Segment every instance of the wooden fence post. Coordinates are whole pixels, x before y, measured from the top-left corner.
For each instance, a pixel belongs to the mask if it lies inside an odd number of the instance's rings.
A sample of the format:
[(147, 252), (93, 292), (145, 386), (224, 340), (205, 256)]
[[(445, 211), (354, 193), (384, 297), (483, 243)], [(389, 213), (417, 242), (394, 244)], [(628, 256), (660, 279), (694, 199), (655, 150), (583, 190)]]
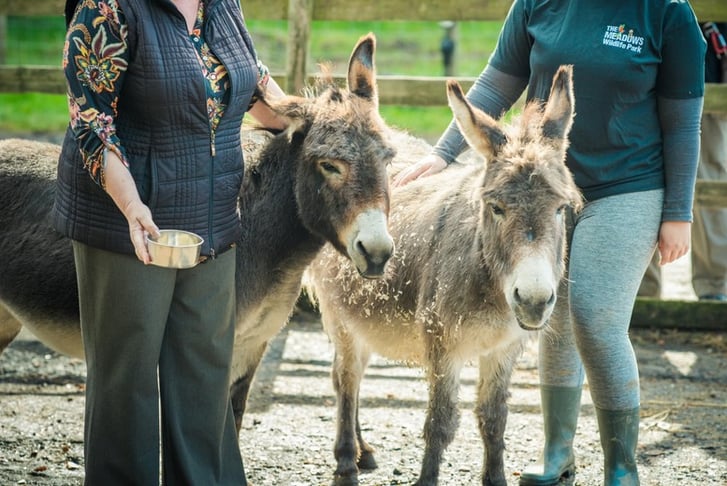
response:
[(309, 50), (309, 43), (314, 0), (289, 0), (288, 15), (288, 34), (286, 76), (287, 81), (285, 89), (288, 94), (299, 94), (305, 85), (307, 77), (307, 58)]
[(0, 65), (6, 64), (7, 60), (7, 43), (8, 39), (7, 32), (7, 16), (0, 13)]

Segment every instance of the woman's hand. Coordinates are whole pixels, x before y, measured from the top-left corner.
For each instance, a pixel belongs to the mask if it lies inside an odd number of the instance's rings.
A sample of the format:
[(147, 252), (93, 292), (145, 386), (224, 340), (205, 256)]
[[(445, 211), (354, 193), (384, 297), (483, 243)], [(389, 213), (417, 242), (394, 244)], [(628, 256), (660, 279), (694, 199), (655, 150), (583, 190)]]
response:
[(159, 237), (159, 230), (152, 218), (150, 209), (141, 201), (134, 181), (130, 173), (116, 153), (110, 150), (105, 152), (105, 165), (104, 170), (105, 190), (109, 194), (128, 222), (130, 239), (134, 247), (137, 258), (145, 264), (150, 264), (151, 260), (147, 245), (147, 236)]
[(660, 265), (662, 266), (675, 261), (686, 254), (689, 251), (691, 238), (691, 223), (683, 221), (666, 221), (661, 224), (659, 234), (658, 247), (660, 255)]
[(413, 165), (410, 166), (400, 172), (393, 180), (392, 185), (395, 187), (403, 186), (420, 177), (430, 176), (439, 172), (447, 167), (447, 163), (440, 157), (434, 154), (429, 154)]
[(152, 218), (151, 212), (149, 208), (138, 199), (128, 204), (122, 211), (127, 219), (129, 226), (130, 239), (134, 247), (137, 258), (145, 264), (151, 264), (151, 258), (148, 251), (147, 240), (147, 236), (154, 238), (159, 237), (159, 230)]
[[(248, 112), (261, 125), (266, 128), (276, 130), (284, 130), (287, 126), (288, 120), (271, 109), (267, 103), (261, 102), (255, 102)], [(279, 99), (285, 96), (284, 92), (274, 79), (270, 77), (265, 88), (265, 98), (272, 101)]]

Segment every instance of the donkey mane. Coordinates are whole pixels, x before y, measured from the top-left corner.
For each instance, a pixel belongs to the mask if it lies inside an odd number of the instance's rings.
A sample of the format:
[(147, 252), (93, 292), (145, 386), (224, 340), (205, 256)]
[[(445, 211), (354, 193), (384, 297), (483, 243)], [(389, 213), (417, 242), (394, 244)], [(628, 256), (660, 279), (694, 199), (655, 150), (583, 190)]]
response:
[(340, 94), (341, 88), (335, 81), (330, 63), (320, 63), (318, 72), (315, 76), (313, 84), (308, 84), (303, 87), (302, 93), (305, 98), (317, 98), (325, 91), (329, 89), (334, 90)]
[[(504, 168), (502, 174), (509, 176), (519, 171), (531, 178), (542, 178), (545, 183), (542, 187), (546, 187), (555, 194), (572, 202), (572, 206), (577, 212), (583, 203), (581, 195), (573, 192), (569, 178), (564, 170), (564, 159), (563, 155), (569, 144), (569, 138), (564, 138), (558, 146), (548, 142), (544, 128), (545, 104), (540, 100), (535, 100), (526, 104), (520, 115), (514, 117), (511, 123), (501, 127), (507, 140), (497, 158), (508, 161), (509, 167)], [(497, 163), (496, 159), (486, 163)]]

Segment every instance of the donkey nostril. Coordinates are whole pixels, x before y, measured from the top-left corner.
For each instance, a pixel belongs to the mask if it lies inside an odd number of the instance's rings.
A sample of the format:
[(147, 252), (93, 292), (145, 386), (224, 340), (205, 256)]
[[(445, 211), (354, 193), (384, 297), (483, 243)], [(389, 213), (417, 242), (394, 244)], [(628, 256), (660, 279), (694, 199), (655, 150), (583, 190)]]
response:
[(387, 234), (385, 238), (380, 235), (370, 238), (357, 238), (354, 243), (353, 251), (356, 255), (356, 259), (363, 263), (365, 261), (367, 265), (375, 267), (383, 267), (389, 260), (393, 253), (393, 241)]
[(551, 292), (551, 295), (547, 302), (548, 305), (553, 305), (555, 301), (556, 297), (556, 296), (555, 292)]
[(522, 299), (519, 293), (518, 287), (517, 289), (516, 287), (514, 290), (514, 301), (519, 304), (522, 303)]
[(357, 241), (356, 246), (359, 252), (364, 256), (368, 256), (368, 253), (362, 241), (358, 240), (360, 241)]

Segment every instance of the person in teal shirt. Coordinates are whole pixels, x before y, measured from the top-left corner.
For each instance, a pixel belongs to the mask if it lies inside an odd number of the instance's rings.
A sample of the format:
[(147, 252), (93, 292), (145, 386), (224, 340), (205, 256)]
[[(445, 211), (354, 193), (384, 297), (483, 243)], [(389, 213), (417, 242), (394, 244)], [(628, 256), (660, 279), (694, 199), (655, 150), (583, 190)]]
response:
[[(703, 62), (706, 45), (691, 6), (684, 0), (550, 0), (515, 0), (502, 28), (495, 52), (468, 94), (469, 101), (495, 118), (506, 112), (527, 88), (527, 100), (547, 99), (552, 78), (560, 64), (573, 64), (575, 115), (566, 162), (584, 196), (585, 208), (569, 217), (568, 273), (559, 291), (557, 307), (550, 322), (552, 331), (539, 340), (539, 370), (545, 441), (541, 459), (522, 471), (520, 485), (550, 485), (575, 474), (574, 440), (582, 389), (586, 376), (597, 416), (604, 457), (604, 485), (639, 485), (636, 457), (639, 424), (640, 388), (637, 361), (627, 332), (640, 281), (656, 249), (664, 266), (688, 253), (699, 148), (700, 119), (704, 92)], [(393, 182), (397, 186), (442, 170), (467, 147), (455, 123), (451, 123), (430, 154), (400, 174)]]

